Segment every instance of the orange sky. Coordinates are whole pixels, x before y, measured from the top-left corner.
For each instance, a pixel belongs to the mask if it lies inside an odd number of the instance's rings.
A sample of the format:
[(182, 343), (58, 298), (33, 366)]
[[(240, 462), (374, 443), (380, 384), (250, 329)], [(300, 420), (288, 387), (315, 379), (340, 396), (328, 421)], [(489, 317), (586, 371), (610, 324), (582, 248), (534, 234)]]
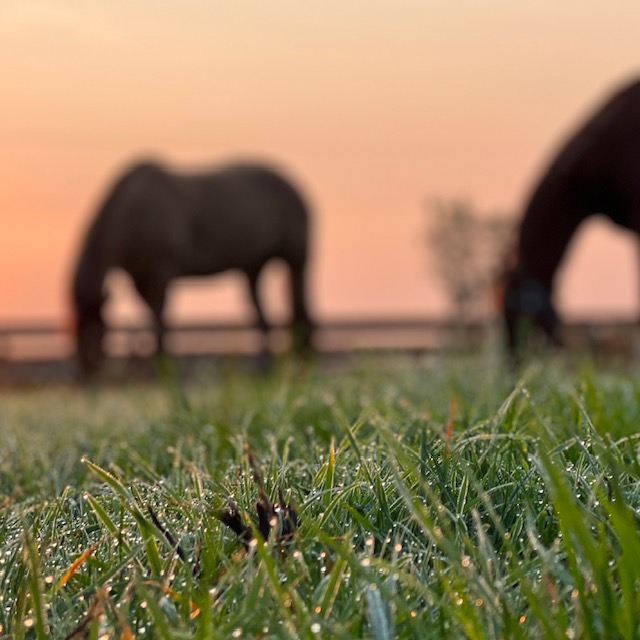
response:
[[(604, 3), (600, 0), (484, 0), (339, 0), (304, 2), (297, 0), (183, 0), (83, 3), (67, 0), (3, 0), (0, 6), (0, 216), (0, 320), (64, 317), (67, 281), (80, 233), (114, 173), (136, 156), (153, 154), (185, 167), (247, 155), (271, 158), (290, 169), (315, 206), (315, 232), (313, 272), (314, 309), (322, 316), (441, 313), (444, 304), (423, 243), (429, 198), (467, 198), (480, 209), (516, 212), (538, 171), (568, 128), (615, 85), (640, 70), (640, 3), (634, 0)], [(582, 232), (560, 281), (560, 308), (569, 313), (636, 312), (638, 282), (633, 239), (596, 222)], [(224, 277), (191, 287), (177, 287), (170, 303), (173, 317), (240, 317), (247, 311), (244, 295), (232, 278)], [(120, 287), (112, 313), (128, 314), (131, 296)], [(276, 290), (269, 306), (281, 308)]]

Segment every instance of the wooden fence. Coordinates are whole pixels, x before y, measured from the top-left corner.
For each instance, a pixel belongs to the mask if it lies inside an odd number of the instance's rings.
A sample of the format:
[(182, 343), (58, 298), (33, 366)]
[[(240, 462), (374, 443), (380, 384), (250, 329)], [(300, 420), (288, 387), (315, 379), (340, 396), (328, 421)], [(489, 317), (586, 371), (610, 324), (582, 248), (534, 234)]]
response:
[[(487, 325), (476, 323), (459, 326), (445, 320), (421, 319), (348, 319), (322, 322), (318, 325), (315, 340), (318, 351), (330, 353), (366, 349), (440, 349), (464, 337), (464, 342), (478, 343), (486, 333)], [(250, 355), (258, 352), (261, 336), (254, 326), (247, 323), (183, 323), (170, 326), (167, 337), (168, 351), (176, 355)], [(69, 358), (73, 351), (73, 337), (55, 322), (0, 323), (0, 362), (32, 360), (55, 360)], [(112, 357), (144, 356), (152, 353), (154, 341), (150, 327), (142, 324), (120, 324), (109, 328), (106, 340), (106, 350)], [(287, 350), (289, 342), (286, 326), (275, 326), (270, 335), (271, 346), (275, 352)]]
[[(427, 351), (456, 348), (466, 349), (480, 346), (490, 333), (497, 330), (496, 322), (459, 324), (449, 320), (423, 318), (399, 319), (356, 319), (323, 321), (318, 325), (315, 341), (319, 353), (349, 352), (356, 350), (420, 350)], [(175, 355), (250, 355), (258, 353), (261, 336), (252, 325), (245, 323), (185, 323), (171, 326), (167, 338), (168, 351)], [(49, 361), (69, 359), (73, 352), (72, 336), (55, 322), (0, 323), (0, 362), (7, 363), (25, 361)], [(614, 319), (573, 322), (562, 327), (563, 339), (569, 346), (616, 351), (635, 350), (638, 324), (632, 321)], [(153, 349), (153, 336), (149, 326), (138, 324), (121, 324), (110, 328), (106, 340), (107, 353), (116, 358), (149, 355)], [(276, 326), (271, 333), (270, 342), (274, 351), (284, 351), (288, 346), (288, 333), (284, 326)]]

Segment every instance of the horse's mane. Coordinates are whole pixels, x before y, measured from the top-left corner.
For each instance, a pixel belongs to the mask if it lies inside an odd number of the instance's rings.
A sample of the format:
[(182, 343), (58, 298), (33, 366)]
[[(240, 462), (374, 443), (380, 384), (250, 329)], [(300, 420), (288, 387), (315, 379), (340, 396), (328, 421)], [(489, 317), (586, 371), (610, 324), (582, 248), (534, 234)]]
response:
[(124, 172), (111, 188), (90, 224), (85, 234), (74, 273), (72, 288), (72, 301), (77, 306), (100, 306), (104, 300), (103, 283), (106, 273), (110, 266), (109, 261), (109, 249), (108, 245), (110, 238), (108, 231), (112, 211), (116, 208), (117, 203), (127, 189), (133, 179), (143, 173), (160, 170), (159, 165), (153, 162), (138, 163)]

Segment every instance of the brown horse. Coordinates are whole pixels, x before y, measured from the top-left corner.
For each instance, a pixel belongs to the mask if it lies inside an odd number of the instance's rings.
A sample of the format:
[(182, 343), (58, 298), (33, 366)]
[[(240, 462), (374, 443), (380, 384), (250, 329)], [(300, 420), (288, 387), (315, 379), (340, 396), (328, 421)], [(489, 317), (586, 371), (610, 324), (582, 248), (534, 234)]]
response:
[(108, 194), (87, 231), (74, 274), (72, 288), (78, 360), (83, 374), (88, 375), (98, 371), (105, 357), (102, 344), (106, 329), (101, 310), (107, 296), (104, 283), (107, 271), (119, 267), (131, 276), (136, 289), (153, 314), (158, 351), (163, 351), (166, 327), (163, 317), (168, 284), (177, 277), (215, 274), (234, 268), (247, 276), (251, 298), (257, 314), (257, 324), (266, 337), (269, 327), (258, 297), (258, 280), (263, 267), (273, 258), (280, 258), (289, 266), (295, 348), (310, 348), (312, 333), (312, 323), (307, 309), (305, 280), (309, 241), (309, 215), (306, 205), (295, 188), (279, 174), (264, 166), (248, 164), (230, 165), (208, 173), (187, 174), (173, 173), (154, 163), (140, 163), (123, 174)]
[(593, 214), (603, 214), (615, 223), (636, 233), (640, 233), (640, 80), (636, 80), (618, 92), (596, 111), (563, 145), (534, 189), (526, 207), (519, 229), (514, 261), (507, 273), (503, 298), (503, 309), (509, 349), (513, 354), (522, 344), (528, 327), (537, 327), (554, 343), (559, 343), (557, 329), (559, 321), (553, 302), (554, 277), (571, 239), (582, 222)]

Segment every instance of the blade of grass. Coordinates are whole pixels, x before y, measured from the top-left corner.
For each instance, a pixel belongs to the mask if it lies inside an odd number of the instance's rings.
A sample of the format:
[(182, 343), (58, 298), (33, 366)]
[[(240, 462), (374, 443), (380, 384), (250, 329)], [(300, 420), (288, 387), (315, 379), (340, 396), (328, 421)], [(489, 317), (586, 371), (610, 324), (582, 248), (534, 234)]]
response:
[(155, 533), (159, 538), (163, 539), (162, 532), (156, 528), (151, 519), (146, 518), (139, 507), (136, 499), (133, 494), (122, 482), (109, 472), (84, 457), (83, 461), (95, 475), (106, 483), (121, 499), (122, 506), (132, 515), (136, 522), (145, 543), (148, 559), (152, 569), (156, 575), (160, 575), (162, 568), (162, 562), (160, 558), (153, 534)]
[(345, 577), (345, 571), (347, 566), (347, 562), (343, 557), (339, 557), (335, 563), (327, 581), (319, 607), (322, 615), (327, 622), (330, 618), (332, 609), (336, 600), (341, 585)]
[(97, 518), (118, 541), (119, 547), (123, 549), (125, 554), (130, 552), (130, 547), (122, 535), (121, 529), (115, 525), (109, 515), (96, 498), (87, 491), (83, 494), (85, 500), (89, 503)]
[(50, 637), (49, 628), (46, 622), (46, 614), (44, 607), (43, 587), (44, 583), (41, 573), (39, 557), (35, 543), (29, 532), (25, 522), (23, 540), (24, 560), (28, 567), (28, 579), (32, 609), (35, 616), (35, 620), (34, 629), (38, 640), (45, 640)]
[(325, 509), (329, 506), (334, 485), (335, 465), (336, 461), (335, 446), (335, 438), (333, 435), (331, 438), (328, 458), (325, 467), (326, 470), (323, 490)]

